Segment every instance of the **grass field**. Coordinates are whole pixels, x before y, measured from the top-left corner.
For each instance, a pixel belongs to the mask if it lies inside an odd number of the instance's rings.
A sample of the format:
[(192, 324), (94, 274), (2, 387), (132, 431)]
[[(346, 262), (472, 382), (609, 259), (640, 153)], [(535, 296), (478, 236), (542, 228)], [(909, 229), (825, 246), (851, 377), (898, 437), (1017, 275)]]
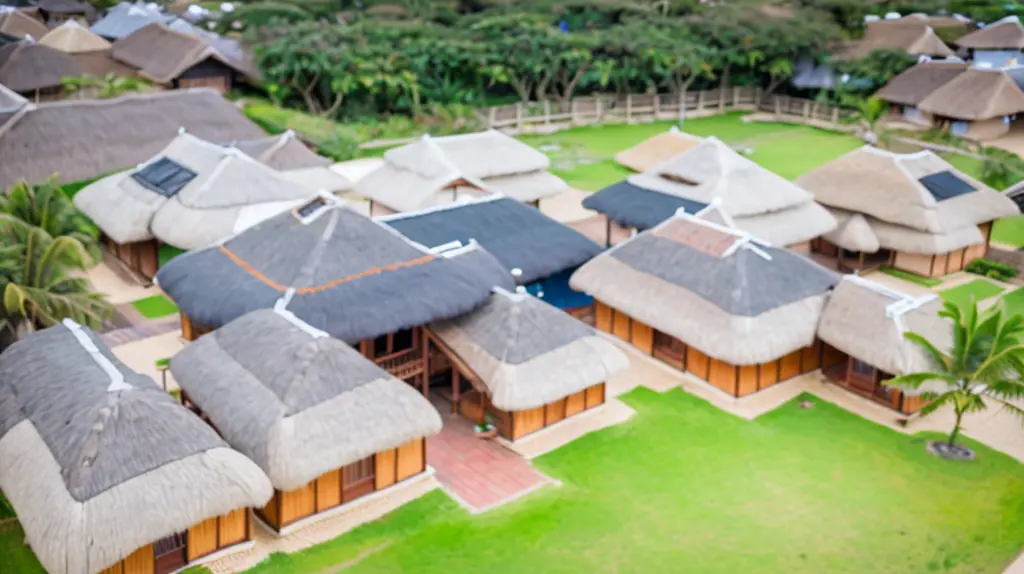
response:
[(148, 319), (155, 319), (167, 316), (172, 315), (178, 312), (178, 307), (169, 299), (162, 295), (154, 295), (152, 296), (137, 300), (132, 302), (132, 306), (144, 317)]
[(1020, 215), (1002, 219), (995, 222), (993, 226), (991, 239), (995, 242), (1001, 243), (1018, 248), (1024, 247), (1024, 215)]
[(941, 279), (925, 277), (899, 269), (888, 267), (879, 267), (879, 272), (884, 273), (893, 277), (897, 278), (931, 288), (941, 284)]
[(979, 302), (999, 294), (1003, 292), (1003, 288), (984, 279), (976, 279), (969, 282), (939, 292), (942, 298), (959, 306), (963, 307), (971, 303), (972, 297), (975, 302)]

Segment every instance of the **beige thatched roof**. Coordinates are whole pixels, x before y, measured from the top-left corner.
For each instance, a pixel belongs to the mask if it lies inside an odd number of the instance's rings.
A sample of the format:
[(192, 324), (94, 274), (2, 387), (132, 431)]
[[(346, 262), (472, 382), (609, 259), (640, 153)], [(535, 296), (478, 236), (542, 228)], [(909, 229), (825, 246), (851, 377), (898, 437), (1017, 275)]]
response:
[(857, 252), (872, 253), (877, 252), (880, 247), (877, 237), (867, 220), (865, 215), (832, 208), (828, 209), (838, 223), (837, 228), (831, 232), (824, 234), (823, 237), (830, 242), (845, 249)]
[(61, 88), (63, 78), (81, 77), (84, 73), (80, 65), (69, 55), (40, 44), (24, 42), (0, 46), (0, 83), (17, 92), (26, 93), (44, 89)]
[(171, 359), (171, 369), (178, 383), (211, 420), (228, 443), (252, 459), (267, 473), (275, 487), (286, 492), (300, 488), (326, 473), (375, 454), (439, 432), (443, 423), (437, 411), (416, 389), (385, 372), (347, 344), (309, 326), (289, 312), (278, 308), (254, 311), (239, 318), (192, 343)]
[(1016, 16), (1010, 16), (979, 29), (958, 39), (956, 43), (959, 47), (980, 50), (999, 50), (1024, 49), (1024, 27)]
[(70, 54), (102, 51), (109, 50), (111, 45), (108, 41), (95, 34), (74, 20), (69, 20), (60, 26), (50, 31), (39, 40), (39, 44), (45, 45), (59, 51)]
[(630, 148), (616, 154), (614, 159), (618, 163), (634, 171), (641, 172), (667, 161), (671, 158), (692, 148), (701, 142), (703, 139), (681, 131), (674, 126), (667, 131), (651, 137)]
[[(949, 321), (937, 315), (943, 304), (942, 299), (934, 295), (915, 297), (899, 293), (864, 278), (846, 275), (832, 293), (822, 315), (818, 333), (821, 340), (857, 359), (868, 363), (882, 371), (894, 375), (900, 375), (931, 370), (935, 368), (919, 346), (905, 338), (904, 333), (912, 332), (923, 336), (942, 351), (952, 347), (952, 329)], [(913, 395), (931, 391), (941, 391), (943, 387), (941, 383), (927, 385), (911, 390), (903, 389), (905, 393)]]
[(262, 471), (245, 456), (229, 448), (216, 432), (149, 379), (125, 367), (94, 332), (68, 320), (61, 324), (39, 331), (10, 346), (0, 357), (0, 488), (10, 501), (25, 532), (26, 540), (45, 569), (52, 574), (96, 574), (124, 559), (139, 548), (204, 521), (242, 508), (264, 505), (272, 495), (272, 486)]
[(1001, 69), (971, 68), (937, 89), (917, 106), (923, 111), (939, 116), (971, 121), (990, 119), (1024, 112), (1024, 93), (1019, 84), (1024, 81), (1024, 68)]
[(31, 16), (20, 10), (14, 10), (6, 12), (0, 12), (0, 33), (6, 34), (20, 39), (29, 38), (37, 41), (46, 35), (49, 31), (46, 25), (38, 19)]
[(819, 316), (829, 290), (839, 277), (806, 258), (784, 249), (767, 246), (745, 233), (686, 214), (678, 214), (655, 227), (613, 247), (582, 266), (571, 278), (570, 286), (658, 330), (671, 335), (717, 359), (740, 366), (772, 361), (813, 343)]
[(838, 58), (851, 60), (863, 58), (876, 50), (891, 50), (904, 51), (912, 55), (926, 55), (934, 57), (949, 57), (955, 55), (954, 51), (946, 45), (929, 24), (927, 18), (922, 18), (916, 15), (912, 15), (896, 20), (885, 20), (869, 23), (862, 38), (840, 54)]
[(615, 345), (599, 336), (594, 329), (545, 302), (526, 293), (512, 293), (496, 287), (488, 303), (478, 310), (454, 319), (432, 324), (431, 329), (474, 373), (496, 407), (510, 411), (536, 408), (604, 382), (630, 366), (627, 357)]
[(162, 84), (168, 84), (190, 68), (206, 60), (215, 60), (243, 75), (253, 78), (258, 76), (252, 64), (250, 55), (243, 53), (239, 59), (221, 52), (214, 43), (200, 36), (171, 29), (161, 23), (154, 23), (143, 27), (126, 37), (116, 41), (111, 48), (111, 54), (113, 58), (138, 69), (141, 76), (151, 81)]
[(963, 73), (967, 68), (967, 64), (958, 60), (930, 60), (915, 65), (893, 78), (875, 94), (875, 97), (892, 103), (910, 106), (917, 106), (939, 88), (953, 80)]
[(871, 253), (884, 249), (929, 255), (943, 254), (970, 246), (984, 243), (984, 237), (978, 227), (971, 225), (954, 228), (944, 232), (927, 232), (896, 224), (886, 222), (864, 214), (851, 212), (836, 208), (827, 208), (841, 225), (836, 232), (823, 236), (833, 243), (846, 249)]

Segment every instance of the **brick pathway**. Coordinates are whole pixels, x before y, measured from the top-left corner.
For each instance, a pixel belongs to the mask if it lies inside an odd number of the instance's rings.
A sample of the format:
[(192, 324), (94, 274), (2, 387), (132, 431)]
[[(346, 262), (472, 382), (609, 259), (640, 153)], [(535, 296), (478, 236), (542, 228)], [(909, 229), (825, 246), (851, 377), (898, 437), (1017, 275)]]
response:
[(526, 460), (497, 442), (478, 439), (474, 435), (472, 423), (458, 415), (448, 415), (443, 428), (438, 435), (428, 438), (427, 449), (428, 464), (435, 469), (437, 478), (448, 494), (473, 513), (483, 512), (526, 494), (555, 481), (533, 468)]

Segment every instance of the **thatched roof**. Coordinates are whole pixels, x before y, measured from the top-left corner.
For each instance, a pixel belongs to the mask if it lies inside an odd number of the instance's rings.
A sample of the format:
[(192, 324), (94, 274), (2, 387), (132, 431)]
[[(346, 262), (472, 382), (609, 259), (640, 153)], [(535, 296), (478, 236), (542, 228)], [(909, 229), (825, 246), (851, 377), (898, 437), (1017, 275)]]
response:
[(836, 229), (823, 235), (826, 240), (845, 249), (857, 252), (872, 253), (877, 252), (880, 248), (878, 238), (868, 222), (865, 215), (832, 208), (830, 212), (839, 224)]
[(61, 88), (63, 78), (81, 77), (84, 72), (75, 60), (66, 54), (43, 45), (25, 42), (0, 46), (0, 83), (17, 92), (26, 93), (51, 88)]
[(944, 254), (973, 245), (981, 244), (986, 240), (976, 225), (967, 225), (942, 232), (927, 232), (900, 225), (882, 221), (871, 216), (835, 208), (828, 208), (830, 212), (841, 225), (837, 232), (824, 235), (829, 241), (846, 249), (868, 253), (883, 249), (930, 255)]
[(315, 167), (329, 167), (333, 162), (329, 159), (318, 155), (303, 143), (293, 131), (289, 130), (279, 135), (269, 136), (251, 140), (239, 141), (231, 143), (234, 147), (253, 158), (274, 169), (281, 171)]
[(28, 104), (28, 101), (23, 97), (0, 83), (0, 126), (2, 126), (6, 116), (16, 112)]
[(377, 219), (413, 240), (430, 248), (458, 241), (464, 244), (474, 239), (508, 270), (519, 269), (521, 273), (515, 280), (521, 284), (529, 284), (562, 271), (575, 268), (601, 252), (602, 248), (575, 230), (556, 221), (543, 214), (537, 209), (507, 197), (498, 195), (478, 200), (458, 203), (428, 210), (384, 217)]
[(953, 234), (962, 229), (1020, 213), (1013, 201), (960, 171), (931, 151), (923, 151), (910, 154), (898, 154), (867, 146), (848, 153), (798, 178), (797, 183), (814, 194), (816, 200), (826, 206), (869, 215), (878, 220), (929, 234)]
[(701, 143), (702, 138), (681, 131), (674, 126), (667, 131), (651, 137), (634, 146), (616, 154), (614, 159), (617, 163), (634, 171), (641, 172), (667, 161), (673, 157), (688, 150)]
[[(949, 321), (938, 316), (943, 304), (942, 299), (933, 294), (916, 298), (896, 292), (864, 278), (846, 275), (835, 288), (823, 312), (818, 333), (821, 340), (859, 360), (866, 362), (884, 372), (895, 375), (934, 370), (929, 358), (918, 345), (906, 339), (904, 334), (910, 332), (916, 333), (926, 338), (941, 350), (952, 348), (952, 327)], [(915, 395), (923, 392), (941, 390), (941, 385), (927, 384), (919, 389), (903, 389), (906, 394)]]
[(36, 4), (39, 9), (46, 12), (53, 13), (68, 14), (72, 15), (79, 14), (91, 19), (96, 13), (96, 8), (88, 2), (80, 0), (37, 0)]
[(111, 40), (118, 40), (126, 37), (147, 25), (157, 23), (167, 23), (175, 17), (152, 9), (141, 2), (133, 3), (122, 2), (108, 11), (105, 16), (91, 26), (90, 30), (98, 35)]
[(913, 66), (902, 73), (894, 77), (873, 96), (892, 103), (916, 107), (936, 90), (961, 75), (967, 68), (967, 64), (959, 60), (930, 60)]
[(228, 443), (257, 463), (280, 491), (292, 491), (307, 484), (326, 473), (380, 452), (441, 431), (442, 421), (436, 410), (415, 388), (395, 378), (359, 354), (354, 348), (307, 325), (286, 311), (256, 310), (195, 341), (171, 359), (170, 367), (178, 384), (211, 420)]
[(957, 77), (938, 88), (917, 106), (923, 111), (939, 116), (970, 121), (983, 120), (1011, 115), (1024, 111), (1024, 90), (1020, 87), (1024, 81), (1024, 67), (1003, 69), (970, 68)]
[(69, 20), (60, 26), (50, 31), (37, 42), (41, 44), (65, 53), (73, 54), (108, 50), (111, 46), (109, 42), (73, 20)]
[(240, 59), (221, 53), (214, 44), (203, 37), (170, 29), (162, 23), (147, 24), (130, 35), (115, 42), (111, 49), (111, 56), (115, 59), (138, 69), (140, 76), (156, 83), (169, 84), (189, 69), (207, 60), (215, 60), (238, 73), (251, 78), (256, 78), (258, 74), (252, 64), (249, 54), (240, 54)]
[[(105, 177), (85, 187), (74, 198), (75, 205), (101, 228), (104, 234), (118, 243), (130, 243), (154, 239), (184, 249), (202, 248), (240, 232), (264, 219), (293, 208), (316, 195), (318, 190), (300, 187), (270, 168), (233, 148), (217, 145), (183, 132), (158, 154), (137, 168)], [(169, 161), (187, 170), (188, 181), (178, 188), (170, 190), (158, 189), (144, 179), (151, 166)]]
[(1024, 27), (1016, 16), (1009, 16), (977, 30), (958, 39), (956, 43), (959, 47), (980, 50), (1008, 50), (1012, 49), (1019, 50), (1024, 49)]
[(272, 307), (283, 294), (295, 290), (287, 308), (311, 325), (349, 343), (466, 313), (484, 303), (493, 285), (512, 287), (511, 274), (492, 257), (476, 245), (444, 253), (433, 252), (407, 239), (390, 228), (354, 212), (339, 200), (326, 201), (307, 218), (291, 211), (272, 217), (219, 245), (181, 255), (159, 270), (157, 279), (161, 287), (196, 324), (217, 328), (251, 311)]
[(510, 411), (533, 409), (601, 383), (630, 367), (626, 355), (612, 343), (599, 336), (594, 329), (545, 302), (526, 293), (512, 293), (499, 288), (481, 309), (455, 319), (432, 324), (431, 329), (473, 372), (496, 407)]
[(68, 321), (38, 332), (12, 345), (0, 357), (0, 471), (0, 486), (17, 514), (30, 546), (48, 573), (93, 574), (115, 564), (139, 548), (215, 516), (251, 506), (262, 506), (272, 496), (272, 487), (263, 472), (247, 458), (227, 446), (214, 431), (148, 378), (126, 368), (94, 332)]
[[(791, 182), (747, 159), (716, 138), (709, 137), (694, 147), (642, 173), (630, 176), (625, 182), (605, 188), (584, 200), (583, 206), (603, 213), (617, 223), (644, 229), (671, 216), (679, 206), (692, 213), (713, 203), (735, 223), (736, 227), (756, 235), (759, 239), (778, 245), (789, 245), (806, 241), (834, 229), (836, 223), (823, 208), (815, 203), (811, 195)], [(651, 194), (680, 198), (683, 202), (657, 196)]]
[(913, 15), (896, 20), (882, 20), (868, 24), (863, 37), (837, 56), (841, 59), (853, 60), (866, 57), (872, 52), (878, 50), (889, 50), (904, 51), (912, 55), (925, 55), (935, 57), (948, 57), (956, 55), (934, 31), (932, 27), (928, 25), (927, 18), (920, 18)]
[(233, 105), (208, 88), (132, 94), (109, 100), (72, 100), (32, 106), (0, 126), (0, 188), (5, 190), (22, 178), (36, 185), (56, 173), (61, 183), (87, 180), (116, 171), (130, 168), (150, 159), (171, 141), (181, 129), (205, 140), (220, 143), (261, 137), (264, 133)]
[(740, 366), (769, 362), (812, 343), (819, 316), (829, 290), (839, 277), (808, 259), (784, 249), (767, 246), (744, 232), (708, 222), (697, 216), (680, 214), (618, 245), (583, 265), (572, 277), (570, 285), (656, 329), (673, 336), (715, 358)]
[(30, 38), (37, 41), (46, 35), (49, 31), (46, 25), (40, 20), (31, 16), (20, 10), (13, 10), (15, 11), (0, 12), (0, 33), (6, 34), (21, 39)]
[(549, 157), (525, 144), (494, 129), (482, 132), (433, 138), (428, 135), (412, 143), (385, 152), (383, 165), (357, 182), (355, 192), (359, 195), (380, 203), (398, 212), (419, 210), (450, 200), (450, 194), (438, 198), (441, 191), (458, 183), (479, 188), (486, 192), (498, 192), (521, 201), (531, 201), (558, 194), (567, 188), (565, 182), (546, 171), (550, 165)]

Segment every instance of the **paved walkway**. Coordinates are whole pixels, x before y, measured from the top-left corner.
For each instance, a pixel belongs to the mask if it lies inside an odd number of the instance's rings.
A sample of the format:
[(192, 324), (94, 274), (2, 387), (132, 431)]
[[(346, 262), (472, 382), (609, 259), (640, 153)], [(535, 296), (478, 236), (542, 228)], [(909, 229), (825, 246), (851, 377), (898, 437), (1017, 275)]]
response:
[(584, 208), (581, 202), (591, 194), (571, 187), (552, 197), (540, 199), (540, 211), (555, 220), (565, 224), (584, 220), (596, 216), (597, 212)]
[(141, 374), (151, 377), (158, 385), (162, 384), (165, 375), (168, 392), (178, 388), (173, 376), (169, 371), (162, 373), (156, 368), (156, 361), (173, 356), (184, 347), (185, 343), (181, 337), (176, 322), (171, 330), (164, 333), (111, 347), (115, 356), (130, 368)]

